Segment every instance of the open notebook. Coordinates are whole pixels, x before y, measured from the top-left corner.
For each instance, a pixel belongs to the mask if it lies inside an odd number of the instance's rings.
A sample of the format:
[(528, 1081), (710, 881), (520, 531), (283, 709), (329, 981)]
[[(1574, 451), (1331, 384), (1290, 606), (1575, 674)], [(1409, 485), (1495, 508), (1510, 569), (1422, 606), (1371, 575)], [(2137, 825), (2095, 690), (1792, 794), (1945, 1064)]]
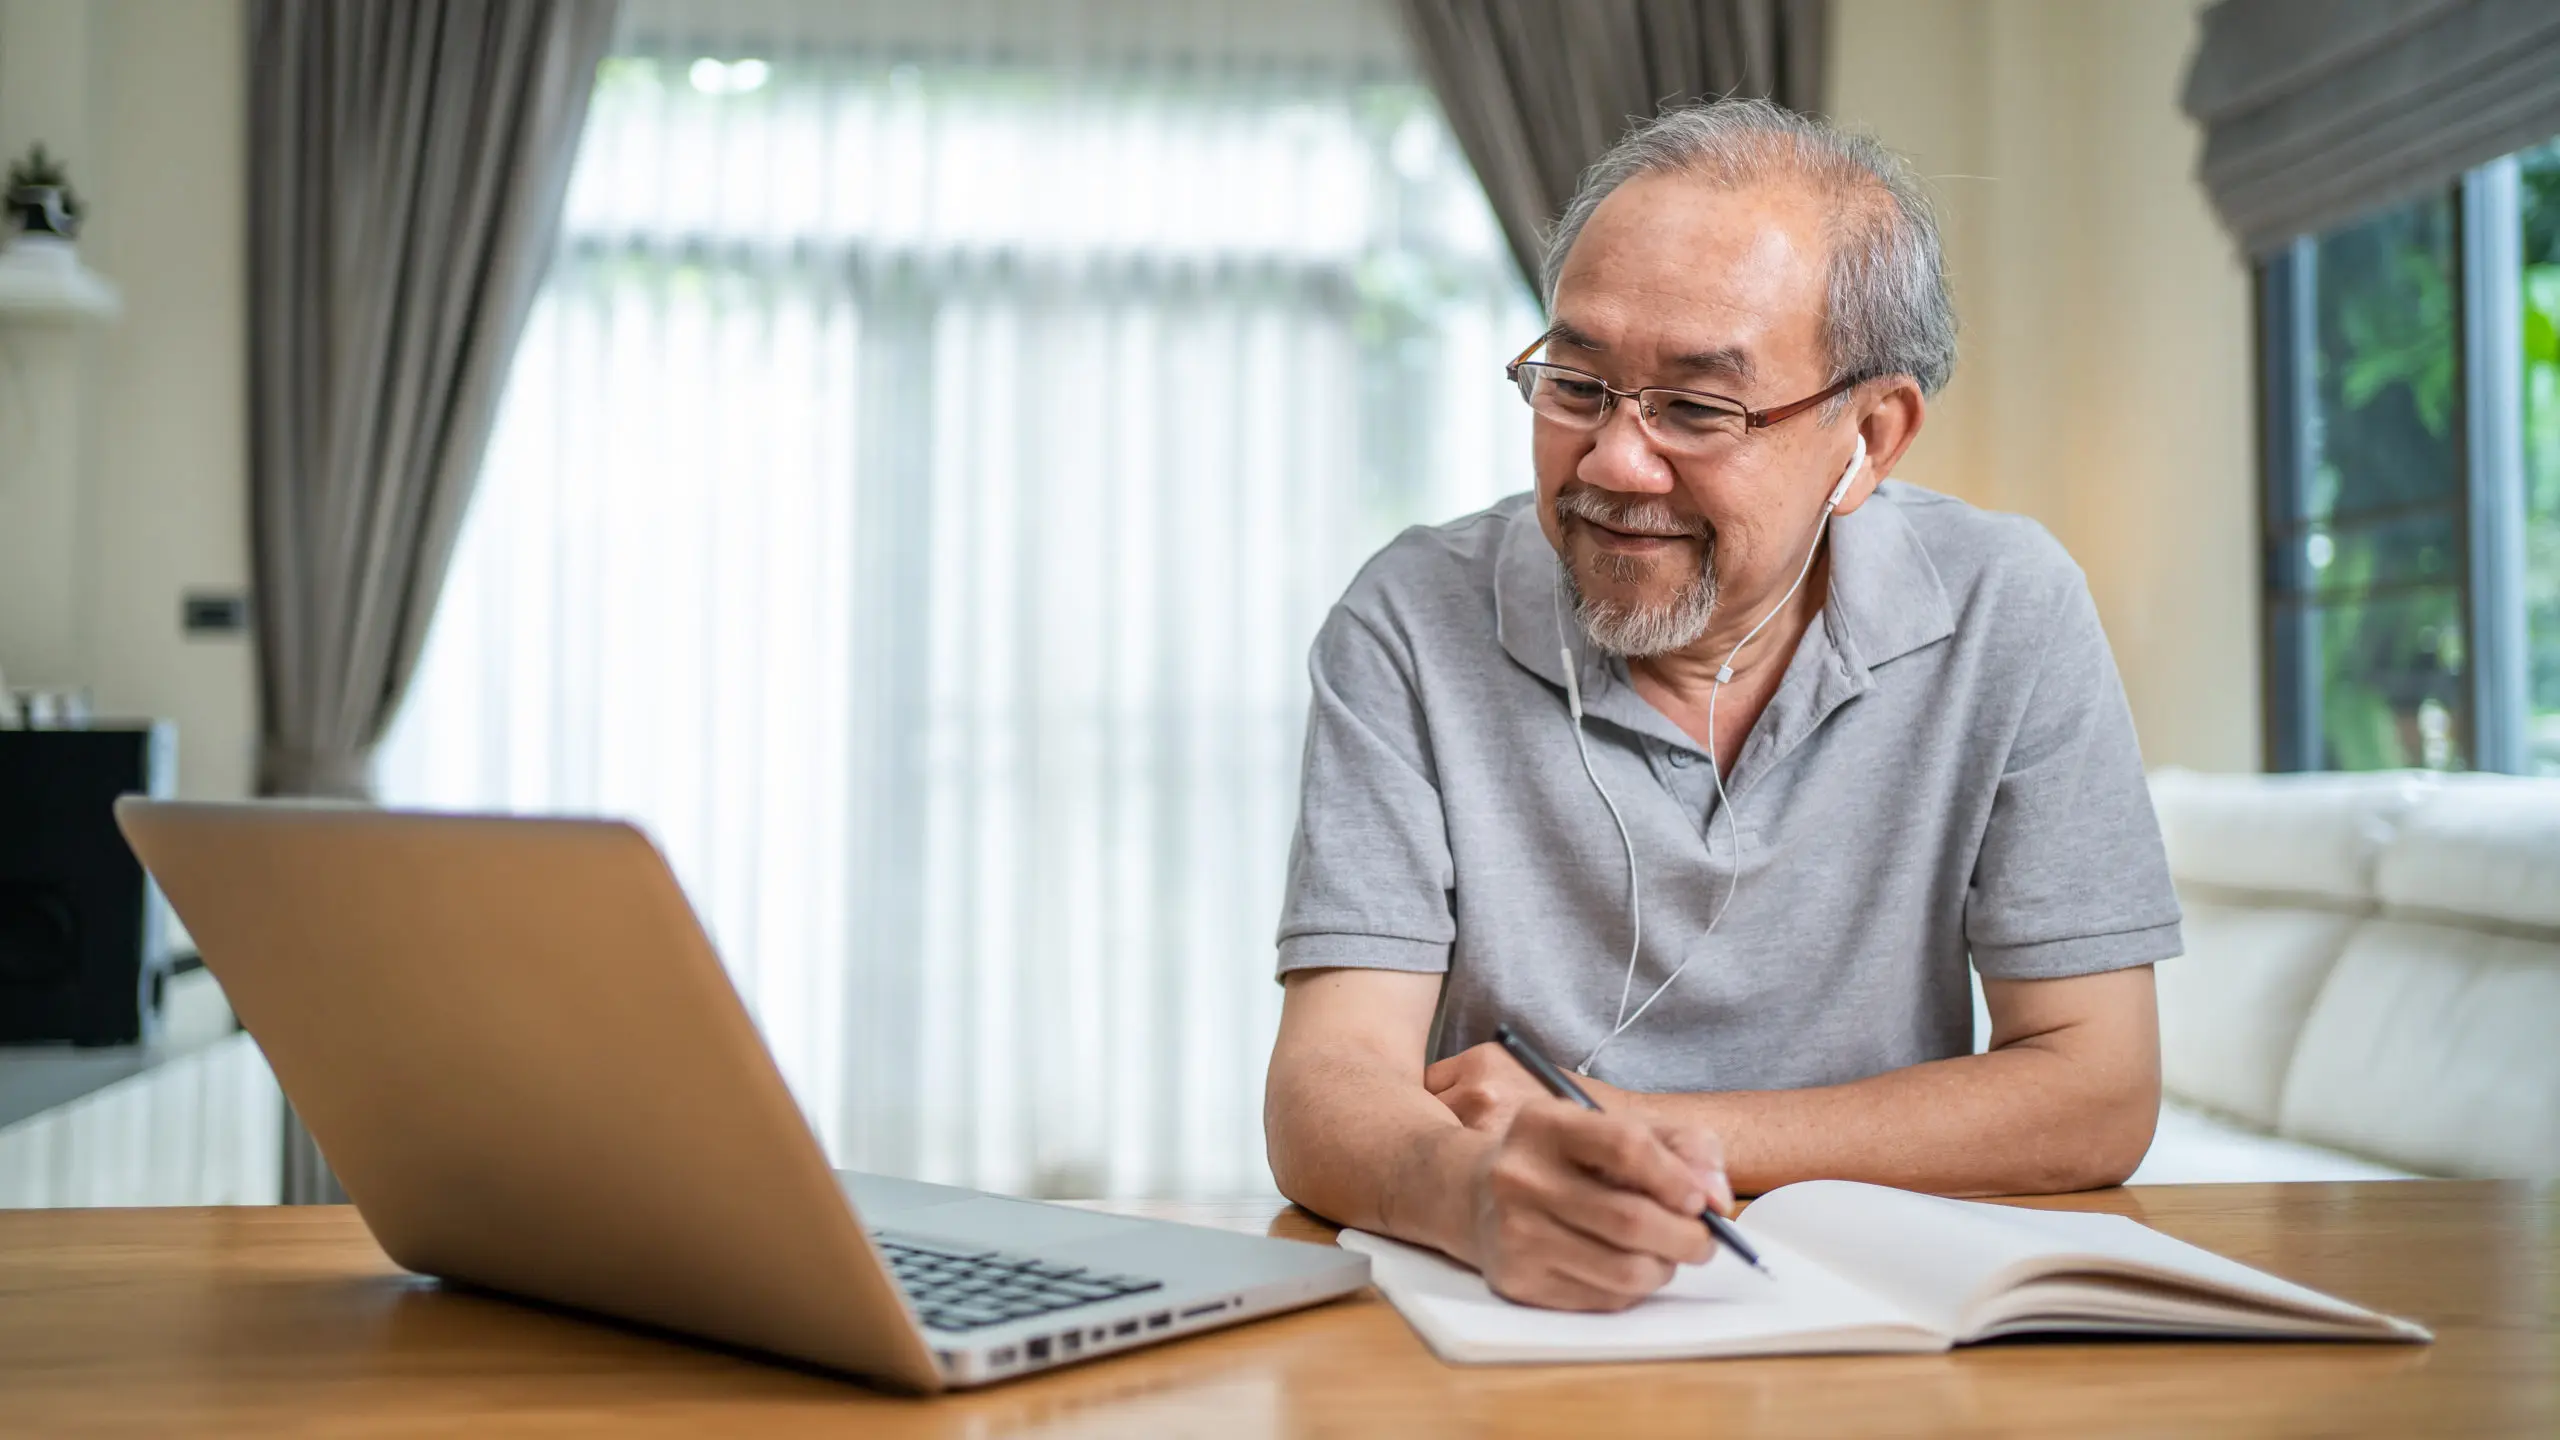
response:
[(1602, 1316), (1517, 1306), (1494, 1295), (1475, 1272), (1434, 1252), (1355, 1230), (1342, 1233), (1340, 1244), (1371, 1256), (1373, 1281), (1443, 1359), (1463, 1363), (1624, 1360), (1842, 1352), (1933, 1352), (1976, 1341), (2032, 1332), (2429, 1341), (2429, 1331), (2290, 1283), (2115, 1215), (2034, 1210), (1954, 1200), (1846, 1181), (1814, 1181), (1779, 1188), (1751, 1204), (1739, 1224), (1767, 1265), (1766, 1276), (1726, 1252), (1680, 1272), (1664, 1290), (1624, 1312)]

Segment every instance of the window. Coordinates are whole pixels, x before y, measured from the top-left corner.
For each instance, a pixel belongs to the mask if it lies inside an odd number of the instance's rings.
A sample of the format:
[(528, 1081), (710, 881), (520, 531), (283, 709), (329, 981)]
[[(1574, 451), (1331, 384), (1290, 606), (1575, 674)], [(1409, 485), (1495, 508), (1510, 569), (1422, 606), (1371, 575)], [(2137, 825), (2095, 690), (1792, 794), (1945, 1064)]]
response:
[(2522, 309), (2525, 503), (2524, 594), (2529, 640), (2530, 727), (2528, 746), (2532, 773), (2560, 775), (2560, 141), (2526, 154), (2521, 161)]
[(2466, 511), (2455, 386), (2459, 370), (2452, 205), (2436, 196), (2298, 246), (2287, 269), (2296, 342), (2312, 361), (2295, 383), (2301, 458), (2283, 472), (2293, 484), (2273, 494), (2269, 526), (2273, 623), (2302, 727), (2301, 769), (2452, 768), (2464, 757), (2460, 724), (2468, 712), (2463, 651), (2461, 537)]
[(2560, 774), (2560, 339), (2560, 146), (2549, 146), (2472, 171), (2459, 185), (2296, 243), (2262, 267), (2260, 279), (2265, 435), (2269, 762), (2272, 769), (2492, 769)]
[(1500, 364), (1539, 323), (1475, 182), (1424, 87), (1397, 65), (1182, 50), (1077, 63), (837, 41), (771, 49), (628, 46), (602, 73), (550, 276), (530, 323), (420, 673), (381, 764), (395, 803), (629, 815), (666, 849), (836, 1164), (1036, 1194), (1234, 1193), (1264, 1186), (1259, 1089), (1279, 999), (1270, 957), (1294, 811), (1307, 641), (1360, 562), (1404, 524), (1449, 519), (1527, 485), (1527, 413), (1501, 386)]

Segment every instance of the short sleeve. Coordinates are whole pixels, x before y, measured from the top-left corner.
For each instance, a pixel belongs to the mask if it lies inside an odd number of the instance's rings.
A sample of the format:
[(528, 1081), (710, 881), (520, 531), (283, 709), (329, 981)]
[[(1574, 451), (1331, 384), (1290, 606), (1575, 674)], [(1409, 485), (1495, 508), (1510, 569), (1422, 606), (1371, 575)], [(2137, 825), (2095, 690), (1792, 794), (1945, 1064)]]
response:
[(2144, 965), (2181, 954), (2180, 913), (2122, 685), (2088, 590), (2076, 568), (2065, 564), (2026, 704), (1999, 779), (1966, 900), (1966, 931), (1976, 969), (1990, 980), (2058, 978)]
[(1292, 845), (1278, 941), (1278, 971), (1348, 967), (1445, 973), (1455, 926), (1450, 898), (1455, 875), (1421, 702), (1408, 657), (1390, 638), (1345, 607), (1337, 606), (1319, 633), (1310, 655), (1311, 698), (1303, 761), (1299, 821)]

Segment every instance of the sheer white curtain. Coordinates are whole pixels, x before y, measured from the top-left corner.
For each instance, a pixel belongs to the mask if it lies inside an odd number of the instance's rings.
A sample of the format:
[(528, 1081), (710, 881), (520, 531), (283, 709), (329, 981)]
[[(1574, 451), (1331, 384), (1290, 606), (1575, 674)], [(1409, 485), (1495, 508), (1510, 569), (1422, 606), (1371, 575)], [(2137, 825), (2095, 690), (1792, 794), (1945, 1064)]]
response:
[(1526, 417), (1498, 370), (1539, 324), (1462, 159), (1369, 6), (1313, 5), (1317, 25), (1258, 37), (1247, 7), (1126, 5), (1064, 9), (1024, 3), (952, 8), (930, 34), (892, 6), (768, 11), (709, 40), (676, 9), (645, 13), (602, 76), (550, 281), (532, 321), (418, 681), (381, 764), (393, 804), (627, 815), (669, 853), (836, 1163), (1034, 1194), (1200, 1194), (1263, 1189), (1260, 1083), (1279, 1000), (1269, 966), (1297, 781), (1306, 642), (1360, 562), (1404, 524), (1454, 517), (1526, 484)]

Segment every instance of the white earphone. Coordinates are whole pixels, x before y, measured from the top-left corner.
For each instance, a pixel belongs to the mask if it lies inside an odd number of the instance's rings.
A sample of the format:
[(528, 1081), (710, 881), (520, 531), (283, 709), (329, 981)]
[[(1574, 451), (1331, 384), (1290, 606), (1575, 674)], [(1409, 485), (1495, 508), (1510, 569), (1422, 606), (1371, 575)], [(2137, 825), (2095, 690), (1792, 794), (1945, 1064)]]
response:
[[(1621, 839), (1627, 863), (1630, 946), (1616, 1018), (1610, 1030), (1576, 1068), (1587, 1075), (1606, 1046), (1633, 1025), (1684, 974), (1697, 947), (1629, 1015), (1627, 1008), (1640, 952), (1641, 937), (1639, 873), (1631, 835), (1616, 804), (1596, 774), (1585, 742), (1577, 663), (1564, 624), (1562, 602), (1562, 562), (1560, 557), (1553, 601), (1571, 725), (1583, 772), (1607, 809)], [(1812, 541), (1795, 578), (1778, 602), (1733, 646), (1718, 671), (1708, 700), (1708, 732), (1713, 736), (1716, 705), (1723, 685), (1733, 678), (1732, 664), (1742, 650), (1790, 603), (1808, 575), (1833, 512), (1841, 504), (1865, 465), (1868, 447), (1860, 433), (1851, 460), (1824, 502)], [(1708, 758), (1721, 812), (1727, 821), (1735, 868), (1726, 893), (1699, 939), (1700, 946), (1712, 935), (1738, 890), (1740, 870), (1739, 827), (1723, 785), (1722, 770), (1711, 753)]]

